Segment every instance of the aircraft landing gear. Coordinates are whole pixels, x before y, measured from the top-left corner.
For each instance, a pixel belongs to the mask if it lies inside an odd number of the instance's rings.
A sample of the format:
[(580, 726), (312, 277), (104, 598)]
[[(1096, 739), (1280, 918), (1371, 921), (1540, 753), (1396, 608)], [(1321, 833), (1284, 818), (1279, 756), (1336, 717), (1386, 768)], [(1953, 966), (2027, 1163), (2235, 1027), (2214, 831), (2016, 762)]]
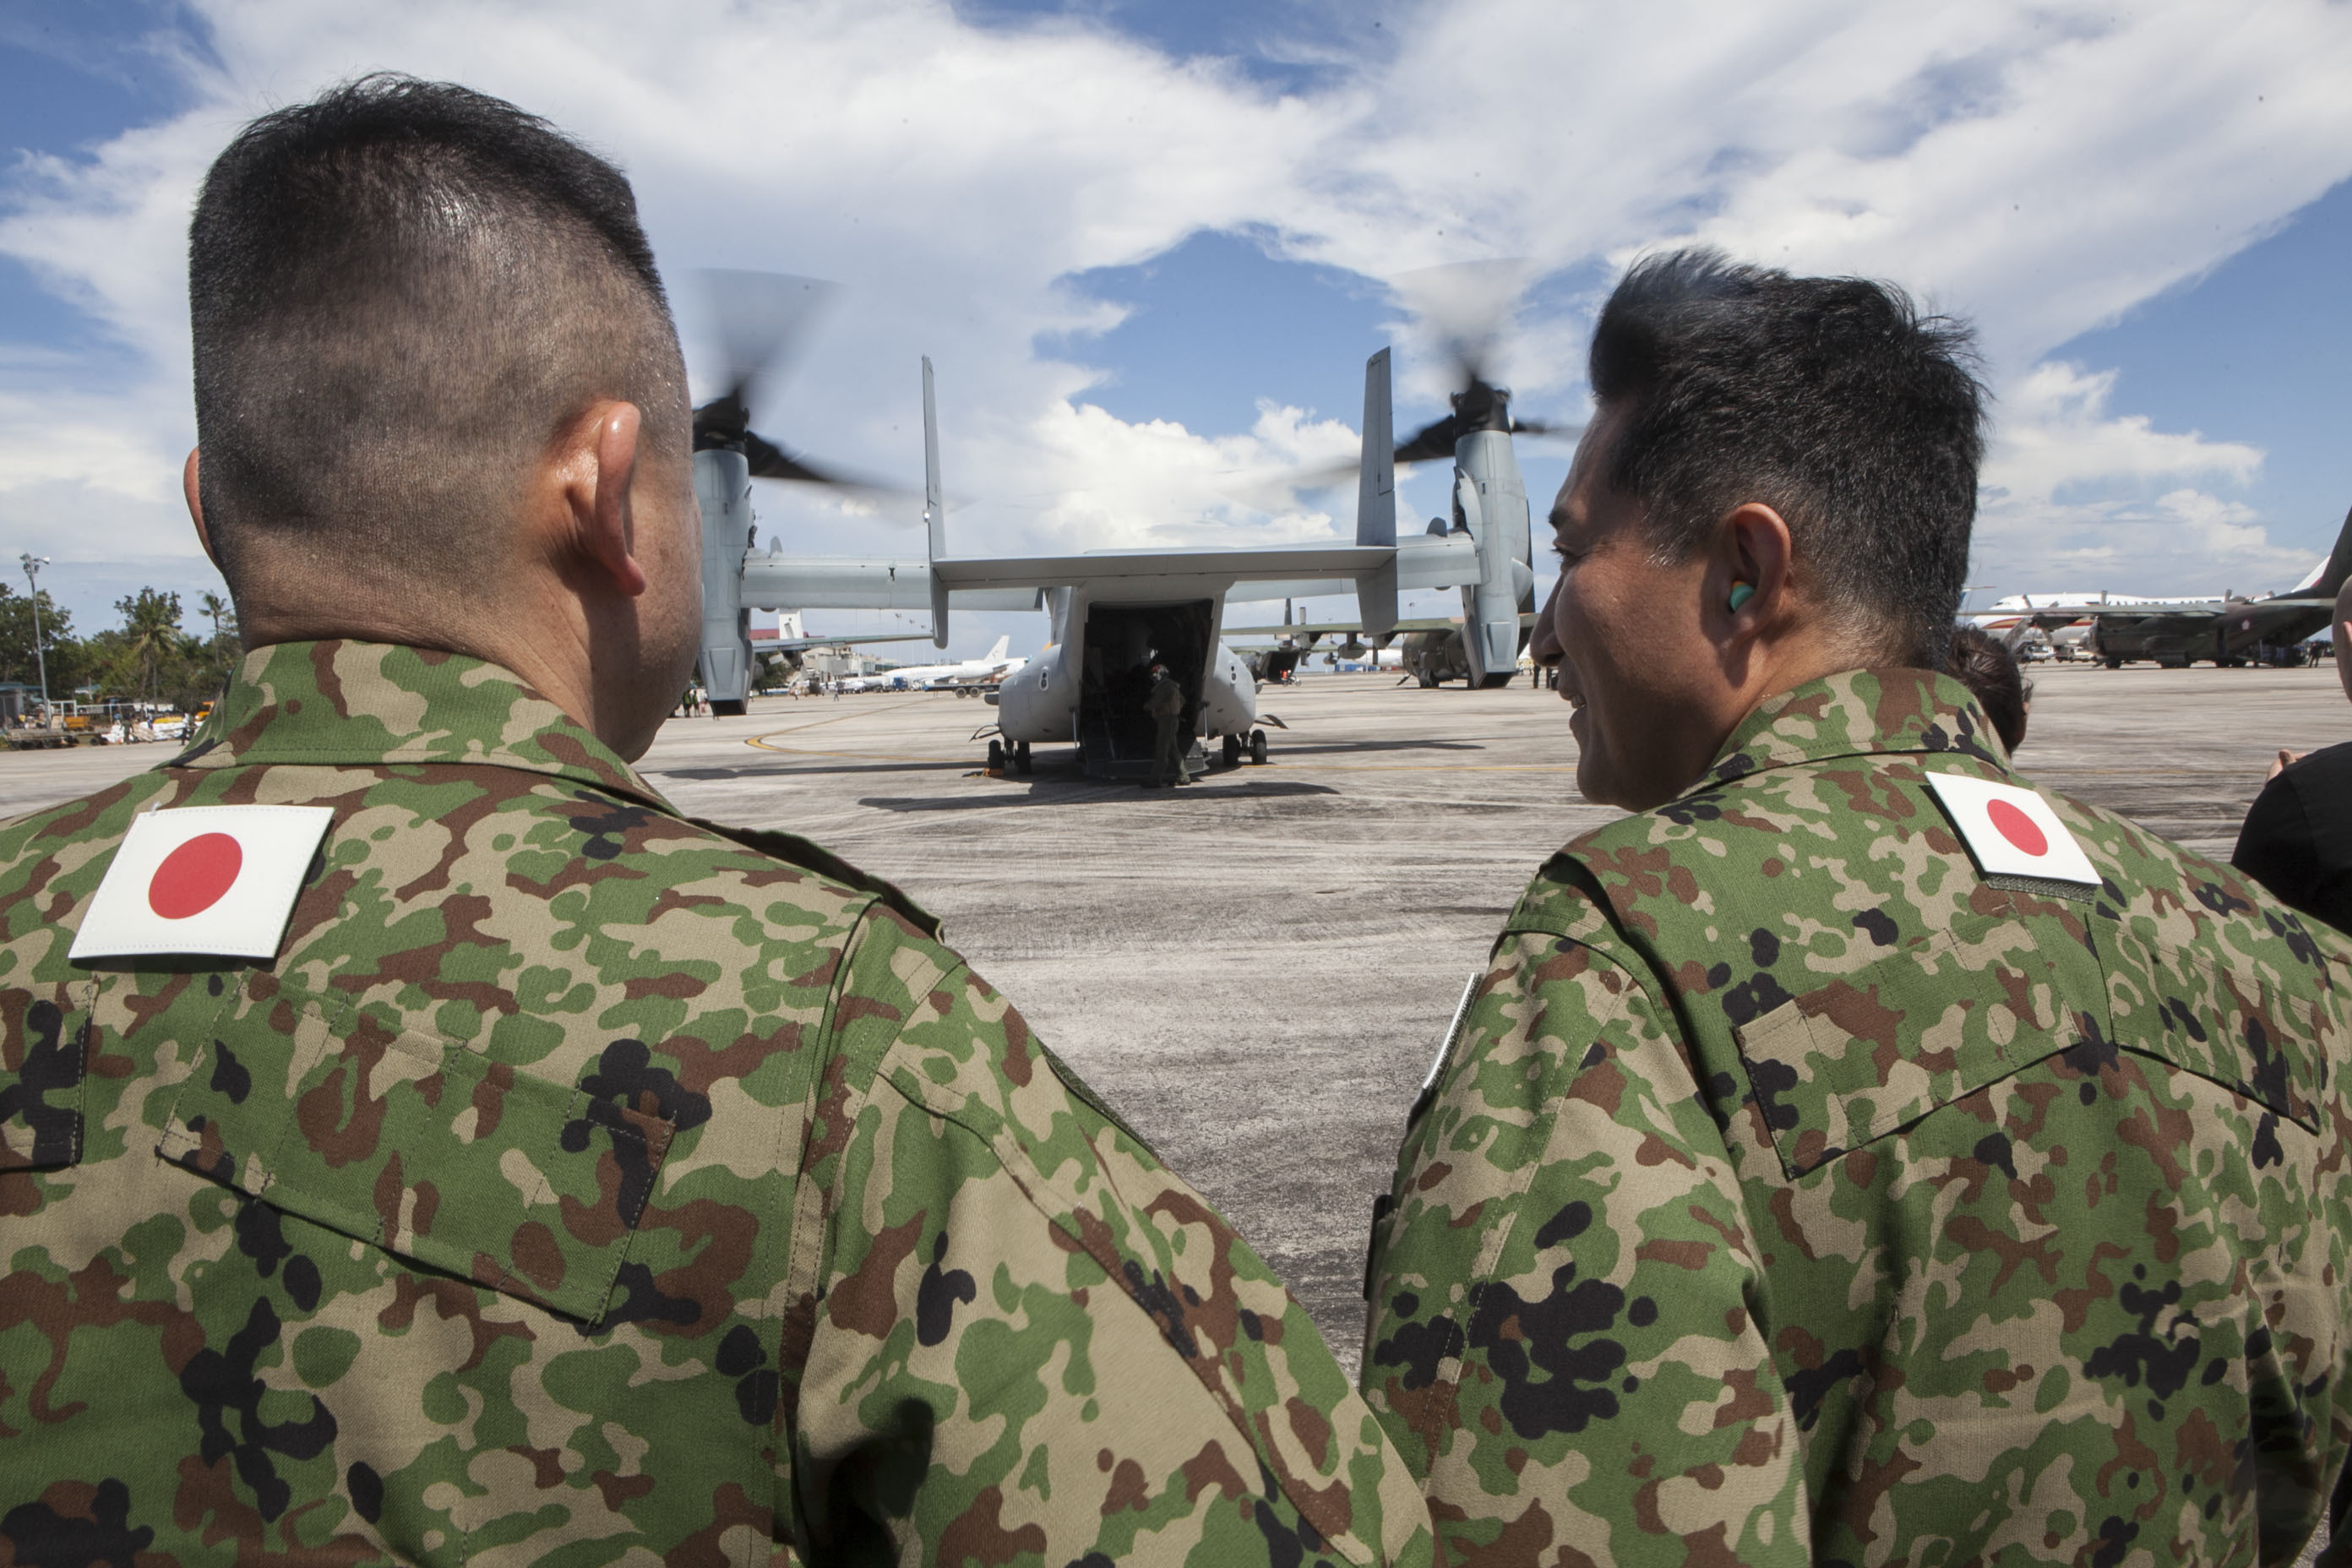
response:
[(1002, 740), (992, 740), (989, 743), (987, 756), (987, 769), (990, 773), (1001, 775), (1005, 772), (1006, 753)]
[(1249, 755), (1254, 765), (1264, 765), (1267, 760), (1267, 742), (1264, 730), (1258, 729), (1252, 731), (1249, 741)]
[(1024, 741), (1016, 743), (1013, 752), (1013, 760), (1015, 771), (1023, 776), (1031, 775), (1033, 769), (1030, 742)]
[(709, 702), (712, 718), (738, 716), (746, 714), (748, 704), (747, 700), (728, 700), (713, 699)]
[(1228, 733), (1223, 739), (1222, 754), (1223, 765), (1229, 770), (1240, 764), (1243, 749), (1242, 738), (1236, 734)]

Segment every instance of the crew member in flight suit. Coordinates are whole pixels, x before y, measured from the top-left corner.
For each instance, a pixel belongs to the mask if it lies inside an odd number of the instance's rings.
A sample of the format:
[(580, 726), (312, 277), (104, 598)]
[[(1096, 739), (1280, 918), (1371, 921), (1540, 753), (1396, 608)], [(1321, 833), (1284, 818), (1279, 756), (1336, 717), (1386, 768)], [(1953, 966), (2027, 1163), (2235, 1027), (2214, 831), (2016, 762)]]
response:
[(1153, 769), (1149, 787), (1158, 787), (1170, 783), (1187, 785), (1192, 781), (1184, 758), (1185, 738), (1179, 733), (1185, 700), (1182, 689), (1161, 662), (1152, 665), (1151, 682), (1146, 700), (1146, 710), (1154, 725), (1155, 743)]

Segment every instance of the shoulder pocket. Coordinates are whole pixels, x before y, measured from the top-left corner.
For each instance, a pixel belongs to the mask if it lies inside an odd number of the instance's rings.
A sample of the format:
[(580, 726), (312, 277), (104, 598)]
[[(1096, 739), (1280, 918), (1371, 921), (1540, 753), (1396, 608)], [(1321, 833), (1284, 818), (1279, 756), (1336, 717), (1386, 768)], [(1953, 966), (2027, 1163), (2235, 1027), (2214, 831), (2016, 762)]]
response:
[(2037, 944), (2035, 921), (1979, 919), (1909, 943), (1855, 973), (1797, 996), (1735, 1031), (1750, 1083), (1787, 1177), (1792, 1180), (1971, 1092), (2074, 1045), (2089, 1028), (2104, 1029), (2105, 982), (2095, 956), (2070, 936), (2055, 933)]
[(1159, 1157), (1150, 1146), (1110, 1104), (1097, 1094), (1076, 1071), (1041, 1041), (1035, 1041), (1032, 1042), (1045, 1059), (1051, 1071), (1073, 1097), (1126, 1136), (1136, 1147), (1157, 1162)]
[(177, 1100), (157, 1153), (185, 1168), (373, 1246), (593, 1325), (600, 1321), (676, 1128), (671, 1121), (490, 1061), (455, 1042), (389, 1030), (345, 1005), (287, 994), (225, 1016)]
[(2147, 962), (2118, 973), (2111, 996), (2116, 1046), (2149, 1055), (2227, 1089), (2317, 1134), (2323, 1121), (2315, 1097), (2326, 1088), (2335, 1026), (2330, 1009), (2316, 997), (2298, 996), (2252, 971), (2223, 963), (2207, 950), (2152, 942), (2145, 947)]

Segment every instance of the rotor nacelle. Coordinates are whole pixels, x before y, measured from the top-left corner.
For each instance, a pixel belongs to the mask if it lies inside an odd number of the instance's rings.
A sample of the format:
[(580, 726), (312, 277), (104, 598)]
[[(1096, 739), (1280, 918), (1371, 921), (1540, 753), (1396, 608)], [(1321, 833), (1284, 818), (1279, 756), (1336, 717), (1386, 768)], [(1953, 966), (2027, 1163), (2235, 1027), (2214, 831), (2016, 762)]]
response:
[(751, 689), (751, 654), (742, 593), (743, 568), (751, 536), (751, 489), (747, 458), (740, 447), (713, 444), (694, 453), (693, 478), (701, 520), (701, 626), (698, 667), (715, 714), (743, 713)]

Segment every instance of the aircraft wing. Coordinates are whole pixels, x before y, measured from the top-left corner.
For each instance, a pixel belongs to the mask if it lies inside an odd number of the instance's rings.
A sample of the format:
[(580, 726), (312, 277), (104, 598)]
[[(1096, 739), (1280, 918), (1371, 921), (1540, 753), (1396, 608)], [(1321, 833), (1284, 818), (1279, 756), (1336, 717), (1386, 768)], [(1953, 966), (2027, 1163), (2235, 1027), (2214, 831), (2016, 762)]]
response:
[[(1224, 628), (1225, 636), (1273, 636), (1310, 634), (1318, 636), (1360, 630), (1360, 623), (1351, 620), (1343, 622), (1303, 622), (1288, 625), (1273, 625), (1252, 626), (1229, 626)], [(1401, 621), (1396, 625), (1398, 630), (1418, 629), (1418, 624)]]
[(2224, 613), (2231, 602), (2216, 599), (2167, 603), (2093, 605), (2079, 606), (2074, 612), (2078, 617), (2089, 616), (2157, 619), (2169, 616), (2209, 617)]
[(1090, 583), (1141, 583), (1181, 580), (1192, 588), (1218, 584), (1253, 600), (1355, 593), (1360, 580), (1394, 561), (1402, 589), (1451, 586), (1476, 578), (1476, 552), (1466, 538), (1423, 537), (1391, 545), (1320, 545), (1103, 552), (1060, 556), (944, 558), (933, 561), (754, 555), (745, 561), (741, 580), (743, 603), (752, 607), (812, 609), (858, 608), (929, 609), (934, 575), (957, 606), (977, 609), (1035, 609), (1045, 588)]
[(873, 643), (932, 640), (929, 632), (895, 634), (853, 635), (774, 639), (752, 638), (751, 645), (754, 654), (775, 652), (803, 652), (815, 649)]
[[(1223, 629), (1226, 636), (1272, 636), (1310, 634), (1318, 636), (1361, 632), (1362, 626), (1358, 620), (1253, 626), (1230, 626)], [(1391, 630), (1398, 634), (1415, 632), (1460, 630), (1464, 624), (1463, 616), (1402, 618), (1394, 623)], [(1521, 626), (1532, 626), (1538, 617), (1537, 613), (1520, 612), (1519, 620)]]
[[(1408, 536), (1398, 540), (1393, 547), (1399, 591), (1457, 587), (1478, 581), (1479, 564), (1475, 545), (1467, 533)], [(1312, 575), (1303, 571), (1297, 578), (1285, 579), (1266, 574), (1238, 580), (1227, 596), (1231, 602), (1270, 602), (1280, 599), (1305, 599), (1358, 592), (1360, 576)], [(1359, 546), (1364, 559), (1373, 559), (1368, 552), (1372, 550), (1387, 551), (1388, 546)]]
[(1219, 581), (1229, 584), (1255, 581), (1320, 577), (1342, 578), (1342, 591), (1353, 590), (1355, 578), (1386, 564), (1394, 552), (1388, 548), (1348, 545), (1320, 545), (1227, 550), (1192, 549), (1160, 552), (1105, 552), (1068, 556), (943, 558), (931, 568), (951, 591), (982, 588), (1038, 588), (1158, 578)]
[[(740, 601), (745, 607), (770, 609), (874, 609), (933, 610), (929, 562), (922, 560), (893, 560), (843, 557), (789, 557), (772, 553), (747, 557), (740, 576)], [(1042, 607), (1038, 592), (1034, 588), (956, 591), (953, 601), (959, 607), (991, 610), (1033, 610)]]

